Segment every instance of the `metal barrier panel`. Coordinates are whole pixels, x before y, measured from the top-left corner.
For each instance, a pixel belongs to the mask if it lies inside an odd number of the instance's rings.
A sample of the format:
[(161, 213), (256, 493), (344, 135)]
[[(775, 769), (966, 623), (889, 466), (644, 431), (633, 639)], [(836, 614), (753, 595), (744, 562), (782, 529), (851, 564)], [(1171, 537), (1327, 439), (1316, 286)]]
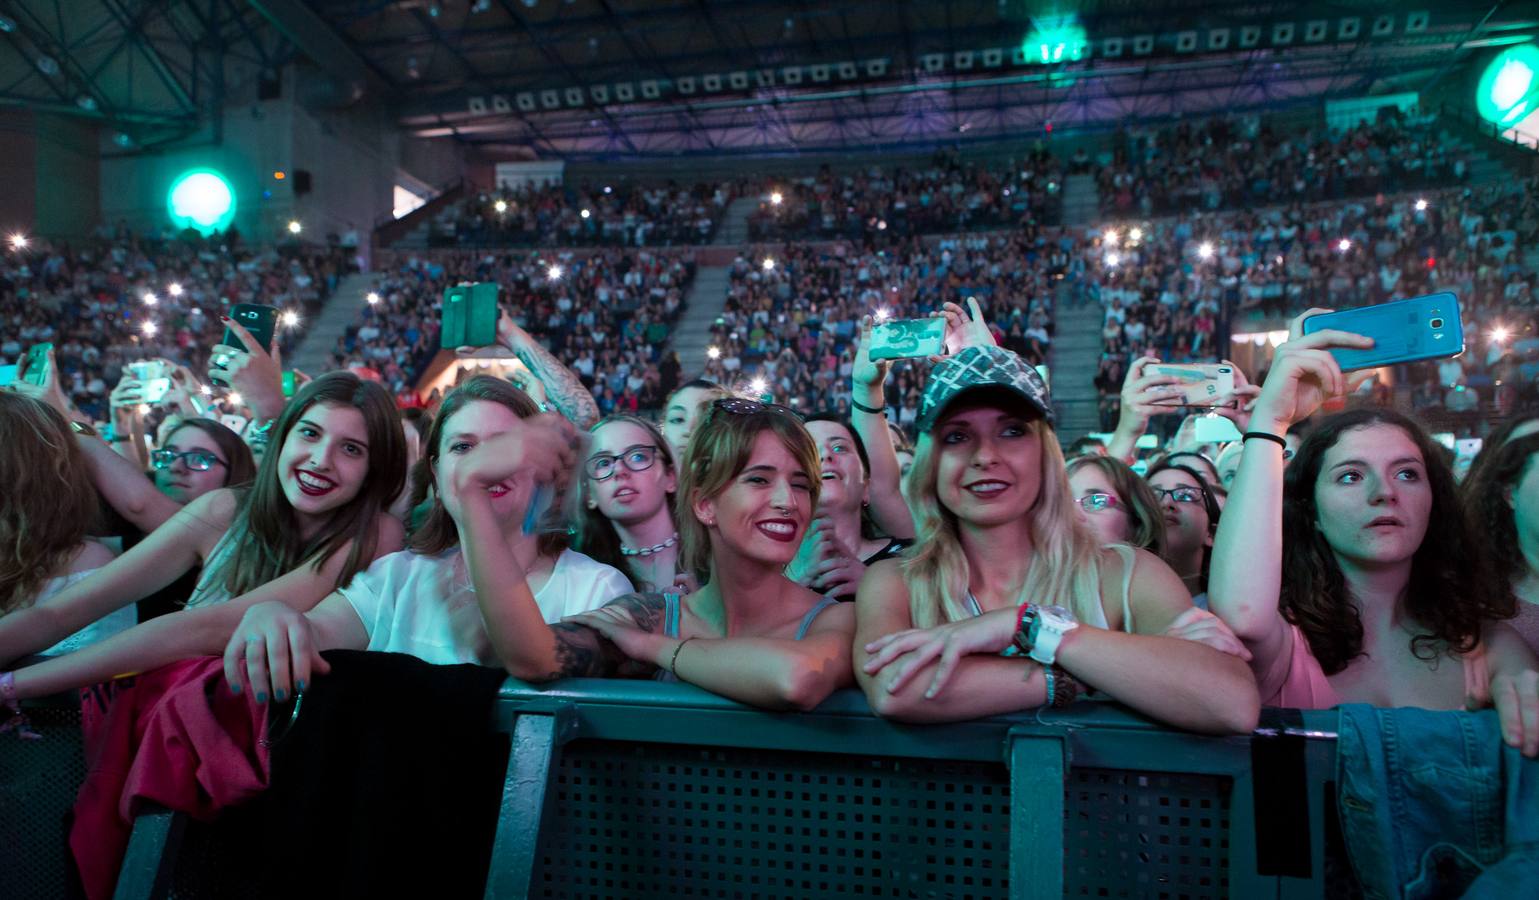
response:
[(7, 897), (47, 900), (67, 897), (67, 887), (75, 878), (68, 850), (68, 817), (85, 774), (78, 704), (71, 695), (45, 704), (28, 704), (27, 713), (35, 730), (42, 735), (42, 740), (24, 740), (11, 733), (0, 734), (0, 833), (0, 893)]

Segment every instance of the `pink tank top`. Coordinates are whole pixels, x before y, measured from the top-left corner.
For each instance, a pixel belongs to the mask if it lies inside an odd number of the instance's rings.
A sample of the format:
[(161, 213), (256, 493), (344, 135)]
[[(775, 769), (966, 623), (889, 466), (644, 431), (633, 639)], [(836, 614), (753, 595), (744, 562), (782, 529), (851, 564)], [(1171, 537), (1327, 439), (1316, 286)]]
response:
[[(1292, 644), (1287, 675), (1276, 693), (1263, 701), (1263, 706), (1305, 709), (1325, 709), (1339, 705), (1341, 701), (1311, 650), (1307, 640), (1297, 625), (1289, 624), (1292, 634)], [(1460, 657), (1465, 683), (1465, 696), (1472, 699), (1479, 707), (1490, 703), (1489, 687), (1490, 675), (1483, 643), (1473, 651)]]

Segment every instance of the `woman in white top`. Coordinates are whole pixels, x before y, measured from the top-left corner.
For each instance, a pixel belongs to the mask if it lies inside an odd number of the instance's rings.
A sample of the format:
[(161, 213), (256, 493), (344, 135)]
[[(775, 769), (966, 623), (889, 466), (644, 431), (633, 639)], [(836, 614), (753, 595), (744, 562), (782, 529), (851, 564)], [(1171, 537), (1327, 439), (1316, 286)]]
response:
[[(931, 373), (920, 410), (922, 430), (909, 480), (919, 538), (900, 560), (882, 561), (869, 568), (857, 595), (856, 677), (877, 714), (907, 721), (957, 721), (1071, 701), (1080, 683), (1177, 727), (1216, 733), (1242, 733), (1253, 729), (1260, 710), (1256, 687), (1231, 634), (1187, 640), (1169, 635), (1193, 605), (1176, 575), (1153, 554), (1124, 545), (1102, 546), (1076, 515), (1061, 452), (1052, 429), (1047, 388), (1035, 371), (1014, 354), (994, 346), (971, 346), (939, 363)], [(1000, 655), (1013, 645), (1030, 659)]]
[(347, 372), (331, 372), (307, 384), (286, 407), (271, 430), (273, 450), (265, 455), (255, 481), (243, 488), (213, 490), (190, 503), (132, 549), (47, 602), (0, 618), (0, 664), (33, 653), (125, 607), (132, 618), (134, 601), (166, 586), (201, 561), (202, 573), (185, 610), (162, 616), (75, 653), (0, 676), (0, 696), (36, 697), (220, 651), (247, 607), (272, 599), (306, 610), (382, 555), (401, 547), (401, 525), (384, 511), (404, 480), (405, 447), (393, 400), (384, 388)]
[[(77, 447), (68, 422), (46, 403), (7, 390), (0, 395), (0, 486), (0, 593), (0, 615), (8, 616), (26, 608), (44, 603), (114, 558), (106, 547), (88, 538), (88, 531), (100, 510), (84, 456)], [(64, 652), (133, 626), (136, 619), (131, 606), (105, 621), (90, 623), (73, 635), (61, 635), (62, 640), (46, 652)]]
[[(522, 637), (504, 615), (509, 593), (545, 623), (591, 609), (632, 590), (622, 573), (565, 547), (564, 533), (538, 528), (540, 495), (550, 496), (573, 471), (573, 429), (559, 414), (541, 414), (526, 394), (501, 379), (478, 375), (449, 392), (427, 437), (427, 452), (416, 473), (418, 494), (432, 486), (435, 499), (406, 551), (392, 554), (305, 613), (277, 601), (251, 607), (231, 637), (225, 652), (225, 670), (232, 690), (251, 689), (259, 702), (303, 689), (312, 676), (330, 670), (319, 652), (331, 648), (407, 653), (434, 664), (475, 663), (508, 666), (508, 648)], [(474, 463), (490, 458), (507, 468), (507, 475), (488, 485), (465, 476)]]

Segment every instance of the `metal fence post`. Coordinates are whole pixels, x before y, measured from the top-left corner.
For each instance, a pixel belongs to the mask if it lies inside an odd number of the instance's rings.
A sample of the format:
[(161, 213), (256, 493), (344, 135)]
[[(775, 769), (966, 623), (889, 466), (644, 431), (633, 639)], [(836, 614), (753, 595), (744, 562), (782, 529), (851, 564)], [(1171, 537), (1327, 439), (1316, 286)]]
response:
[(188, 819), (185, 814), (156, 806), (136, 817), (114, 894), (114, 900), (155, 900), (169, 896), (170, 886)]
[(1065, 787), (1070, 762), (1067, 738), (1064, 733), (1040, 728), (1012, 727), (1006, 735), (1006, 763), (1010, 771), (1011, 811), (1010, 840), (1010, 896), (1019, 900), (1062, 897), (1064, 892), (1064, 851)]
[(500, 718), (505, 728), (511, 727), (511, 746), (485, 896), (486, 900), (505, 900), (527, 897), (530, 892), (541, 830), (551, 798), (549, 782), (559, 760), (560, 748), (576, 734), (577, 720), (572, 705), (564, 702), (520, 704), (499, 702)]

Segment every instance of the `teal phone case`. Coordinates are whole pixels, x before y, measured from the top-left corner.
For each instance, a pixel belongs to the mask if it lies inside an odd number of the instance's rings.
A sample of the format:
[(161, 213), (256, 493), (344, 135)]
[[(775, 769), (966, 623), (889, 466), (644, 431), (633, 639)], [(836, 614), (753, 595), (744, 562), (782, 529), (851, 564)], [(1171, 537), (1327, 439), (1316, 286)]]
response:
[(1373, 337), (1376, 346), (1365, 350), (1336, 348), (1329, 350), (1344, 372), (1454, 356), (1464, 351), (1464, 338), (1458, 300), (1450, 291), (1430, 295), (1312, 316), (1304, 321), (1302, 330), (1305, 335), (1325, 330), (1337, 330)]
[(470, 285), (459, 285), (448, 288), (443, 296), (440, 346), (446, 350), (464, 346), (478, 347), (495, 345), (498, 316), (498, 286), (493, 283), (479, 283)]

